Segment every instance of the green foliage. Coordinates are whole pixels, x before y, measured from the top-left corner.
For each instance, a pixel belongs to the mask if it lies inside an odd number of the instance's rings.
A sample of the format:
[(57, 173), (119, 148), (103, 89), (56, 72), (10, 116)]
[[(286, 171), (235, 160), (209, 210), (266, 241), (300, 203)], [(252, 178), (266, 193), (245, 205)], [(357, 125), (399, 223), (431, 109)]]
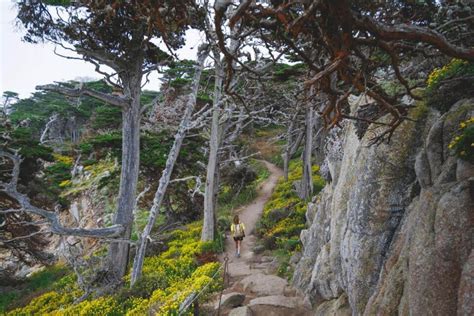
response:
[[(132, 231), (131, 240), (136, 241), (138, 240), (141, 233), (146, 225), (148, 221), (148, 217), (150, 212), (148, 209), (141, 210), (141, 209), (136, 212), (134, 219), (134, 226)], [(154, 227), (158, 227), (164, 223), (166, 219), (164, 215), (159, 213), (155, 222)]]
[(301, 63), (297, 63), (293, 65), (291, 65), (283, 63), (278, 63), (274, 65), (274, 70), (273, 74), (275, 79), (279, 81), (285, 81), (301, 75), (304, 74), (305, 68), (306, 68), (305, 64)]
[(293, 273), (293, 269), (289, 262), (290, 262), (291, 256), (291, 252), (286, 249), (281, 249), (273, 252), (273, 254), (276, 258), (277, 259), (279, 264), (277, 270), (277, 275), (283, 278), (289, 279), (292, 277)]
[(212, 103), (213, 101), (212, 96), (204, 92), (200, 91), (199, 90), (197, 97), (197, 101), (203, 103)]
[[(71, 170), (73, 163), (72, 157), (65, 156), (58, 154), (54, 154), (54, 163), (47, 167), (44, 172), (44, 176), (43, 180), (46, 182), (47, 188), (46, 193), (52, 200), (56, 200), (61, 194), (64, 188), (70, 183), (71, 177)], [(60, 199), (61, 204), (66, 205), (67, 201), (64, 199)]]
[(449, 149), (453, 151), (456, 156), (460, 158), (470, 162), (474, 162), (474, 117), (472, 117), (465, 121), (460, 123), (458, 134), (459, 135), (455, 136), (448, 146)]
[(46, 0), (45, 3), (45, 4), (53, 6), (67, 6), (71, 4), (71, 1), (69, 0)]
[[(35, 92), (31, 98), (19, 100), (12, 107), (12, 112), (9, 117), (15, 125), (23, 121), (28, 121), (28, 127), (32, 129), (32, 134), (37, 137), (49, 119), (54, 113), (59, 114), (60, 117), (65, 118), (75, 117), (77, 122), (89, 119), (92, 115), (95, 109), (105, 105), (105, 103), (91, 97), (69, 98), (60, 94), (52, 92)], [(85, 83), (85, 86), (103, 92), (108, 92), (112, 89), (103, 81)], [(61, 84), (73, 88), (80, 83), (71, 81)]]
[(39, 144), (38, 140), (34, 137), (32, 129), (27, 127), (18, 127), (12, 131), (11, 135), (12, 141), (9, 145), (9, 147), (14, 148), (21, 148), (20, 153), (24, 159), (36, 159), (40, 158), (44, 160), (51, 161), (52, 159), (52, 149), (45, 146)]
[(191, 81), (191, 79), (183, 78), (178, 78), (171, 80), (169, 84), (171, 85), (170, 86), (177, 88), (183, 87), (190, 83)]
[(447, 112), (454, 103), (460, 99), (467, 97), (472, 97), (474, 94), (474, 80), (472, 79), (474, 76), (474, 63), (458, 59), (454, 59), (443, 67), (434, 69), (430, 74), (427, 80), (427, 85), (426, 94), (428, 105), (437, 109), (443, 112)]
[(95, 108), (95, 116), (92, 121), (92, 128), (97, 129), (116, 129), (120, 128), (122, 121), (122, 113), (120, 109), (113, 106), (106, 105)]
[(50, 287), (55, 282), (60, 280), (65, 274), (70, 271), (64, 266), (60, 265), (55, 265), (50, 267), (49, 267), (35, 273), (28, 279), (28, 289), (33, 290), (44, 289)]
[[(160, 170), (164, 168), (169, 151), (173, 143), (173, 137), (166, 131), (157, 134), (151, 133), (145, 133), (141, 135), (140, 144), (140, 162), (142, 167)], [(83, 154), (87, 155), (94, 151), (99, 159), (109, 154), (116, 158), (120, 158), (122, 147), (122, 137), (121, 133), (117, 131), (101, 134), (100, 134), (85, 140), (78, 146)], [(184, 157), (197, 154), (196, 150), (188, 148), (185, 143), (180, 153), (180, 156)]]
[[(162, 132), (158, 134), (153, 134), (149, 133), (142, 135), (141, 139), (141, 143), (140, 162), (143, 167), (147, 168), (158, 169), (160, 170), (164, 168), (166, 163), (167, 157), (172, 145), (174, 140), (168, 132)], [(185, 154), (185, 151), (179, 153), (181, 155)]]
[(17, 291), (12, 292), (14, 291), (0, 294), (0, 314), (2, 314), (6, 312), (7, 311), (7, 307), (19, 297), (19, 293), (15, 292)]
[(194, 61), (188, 60), (182, 60), (184, 61), (175, 62), (171, 63), (169, 67), (164, 74), (164, 81), (168, 82), (171, 87), (180, 88), (190, 83), (194, 73), (195, 65)]
[(122, 136), (120, 132), (111, 132), (97, 135), (91, 138), (85, 140), (78, 146), (83, 154), (90, 154), (93, 150), (97, 153), (99, 158), (100, 158), (110, 153), (115, 157), (120, 157), (121, 153), (122, 140)]

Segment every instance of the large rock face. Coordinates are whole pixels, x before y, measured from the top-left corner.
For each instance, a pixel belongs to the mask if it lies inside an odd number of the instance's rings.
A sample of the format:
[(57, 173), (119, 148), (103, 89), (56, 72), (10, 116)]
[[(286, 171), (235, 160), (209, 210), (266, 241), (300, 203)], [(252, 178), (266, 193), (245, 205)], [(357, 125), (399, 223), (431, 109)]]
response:
[[(474, 184), (474, 165), (451, 156), (447, 147), (458, 128), (460, 122), (474, 115), (474, 100), (463, 100), (454, 105), (448, 113), (429, 112), (423, 120), (416, 122), (406, 121), (396, 131), (389, 145), (368, 146), (369, 140), (381, 129), (371, 126), (361, 141), (357, 138), (353, 124), (346, 124), (342, 140), (344, 153), (339, 161), (329, 161), (336, 168), (330, 171), (333, 182), (327, 185), (308, 207), (307, 217), (309, 229), (302, 231), (303, 255), (296, 268), (294, 282), (305, 294), (307, 298), (317, 309), (317, 314), (322, 315), (331, 309), (331, 314), (376, 315), (472, 315), (474, 306), (473, 294), (474, 262), (472, 251), (474, 231), (474, 204), (472, 195)], [(344, 304), (334, 303), (348, 300), (349, 308)]]

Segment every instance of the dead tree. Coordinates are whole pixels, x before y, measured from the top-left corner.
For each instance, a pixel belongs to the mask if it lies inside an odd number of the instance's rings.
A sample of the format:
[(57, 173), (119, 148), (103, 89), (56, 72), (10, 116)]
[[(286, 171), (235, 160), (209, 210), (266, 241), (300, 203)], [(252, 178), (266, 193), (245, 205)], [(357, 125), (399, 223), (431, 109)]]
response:
[(301, 181), (300, 193), (300, 197), (305, 200), (309, 200), (312, 196), (313, 190), (312, 167), (312, 156), (313, 134), (313, 108), (312, 104), (307, 104), (305, 110), (305, 143), (303, 155), (303, 177)]

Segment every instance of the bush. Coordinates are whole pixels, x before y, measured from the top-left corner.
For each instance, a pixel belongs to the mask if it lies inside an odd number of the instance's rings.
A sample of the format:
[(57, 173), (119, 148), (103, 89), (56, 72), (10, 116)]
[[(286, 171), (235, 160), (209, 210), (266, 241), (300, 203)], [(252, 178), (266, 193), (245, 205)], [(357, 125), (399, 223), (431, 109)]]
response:
[[(180, 306), (189, 295), (203, 291), (198, 301), (206, 300), (209, 295), (220, 288), (220, 277), (218, 273), (221, 264), (217, 262), (208, 262), (199, 266), (198, 257), (205, 253), (219, 251), (218, 242), (200, 242), (201, 222), (195, 222), (182, 229), (175, 230), (170, 233), (170, 240), (168, 244), (168, 250), (163, 252), (159, 255), (145, 258), (142, 277), (131, 290), (126, 287), (130, 279), (130, 274), (125, 277), (126, 284), (124, 288), (113, 296), (93, 297), (74, 305), (74, 300), (83, 294), (73, 283), (74, 279), (72, 275), (68, 275), (54, 284), (55, 291), (48, 292), (32, 300), (27, 306), (11, 311), (6, 315), (113, 315), (145, 315), (149, 313), (156, 313), (160, 315), (176, 314)], [(188, 311), (182, 315), (188, 315), (192, 312)]]
[(474, 96), (474, 80), (472, 79), (474, 75), (474, 63), (458, 59), (453, 59), (453, 60), (441, 68), (434, 69), (430, 74), (427, 80), (427, 86), (426, 93), (428, 105), (437, 109), (443, 113), (448, 111), (453, 104), (460, 99)]
[(460, 123), (459, 133), (453, 139), (448, 146), (449, 149), (453, 151), (456, 156), (467, 161), (474, 162), (474, 118), (472, 117), (465, 121)]

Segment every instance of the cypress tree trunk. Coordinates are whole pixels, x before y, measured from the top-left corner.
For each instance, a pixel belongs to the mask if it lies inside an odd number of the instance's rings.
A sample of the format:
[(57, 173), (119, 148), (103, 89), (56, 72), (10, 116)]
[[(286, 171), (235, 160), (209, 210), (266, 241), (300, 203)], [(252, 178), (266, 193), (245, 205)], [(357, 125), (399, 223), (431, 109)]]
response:
[(133, 211), (135, 200), (139, 168), (140, 136), (140, 128), (141, 110), (140, 106), (141, 84), (141, 68), (137, 66), (133, 75), (123, 77), (122, 80), (124, 87), (124, 95), (132, 100), (130, 104), (123, 109), (122, 116), (123, 120), (122, 127), (122, 161), (119, 194), (114, 224), (121, 224), (124, 228), (124, 232), (121, 238), (124, 242), (112, 242), (109, 247), (108, 254), (108, 271), (115, 279), (115, 281), (120, 281), (127, 271), (130, 245), (127, 241), (130, 239), (133, 223)]

